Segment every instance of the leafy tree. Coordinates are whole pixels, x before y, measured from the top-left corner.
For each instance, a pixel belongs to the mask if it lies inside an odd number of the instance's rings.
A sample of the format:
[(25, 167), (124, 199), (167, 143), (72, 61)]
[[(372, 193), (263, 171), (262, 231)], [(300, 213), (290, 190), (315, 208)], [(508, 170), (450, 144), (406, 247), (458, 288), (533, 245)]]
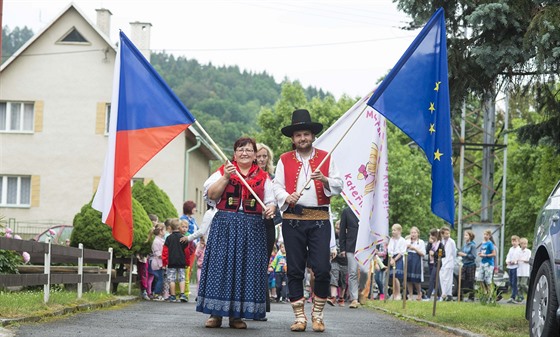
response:
[(493, 101), (500, 80), (508, 79), (521, 87), (526, 94), (532, 93), (537, 96), (537, 110), (543, 114), (543, 119), (519, 129), (520, 139), (535, 144), (544, 139), (556, 147), (560, 149), (560, 104), (558, 100), (558, 88), (553, 85), (558, 79), (560, 59), (560, 4), (556, 1), (510, 0), (478, 1), (466, 0), (436, 1), (428, 2), (420, 0), (395, 0), (398, 8), (411, 16), (412, 21), (408, 24), (408, 28), (416, 28), (424, 24), (434, 11), (439, 7), (443, 7), (446, 14), (448, 37), (448, 48), (450, 79), (450, 91), (454, 114), (458, 115), (461, 106), (467, 96), (473, 94), (487, 101)]
[(153, 180), (145, 185), (141, 180), (134, 183), (132, 190), (132, 195), (143, 207), (147, 214), (156, 214), (161, 221), (162, 221), (168, 218), (177, 218), (178, 216), (177, 210), (166, 193), (156, 185)]
[[(526, 236), (532, 242), (534, 231), (534, 227), (538, 213), (557, 182), (560, 175), (560, 156), (551, 146), (541, 145), (534, 146), (518, 142), (515, 136), (511, 136), (509, 144), (508, 163), (508, 201), (506, 208), (508, 218), (506, 229), (506, 238), (512, 235)], [(514, 120), (514, 126), (525, 122), (521, 120)]]
[(133, 242), (130, 250), (125, 246), (114, 240), (112, 233), (112, 229), (107, 225), (101, 222), (101, 213), (91, 207), (91, 202), (83, 206), (80, 212), (74, 217), (73, 224), (73, 229), (71, 237), (71, 245), (77, 247), (79, 243), (83, 244), (85, 248), (100, 250), (108, 250), (111, 246), (113, 250), (114, 257), (130, 257), (136, 253), (145, 254), (151, 252), (151, 243), (147, 241), (149, 232), (153, 226), (146, 212), (138, 201), (132, 198), (133, 224)]
[(22, 46), (33, 36), (33, 31), (26, 26), (22, 28), (16, 27), (11, 31), (8, 26), (4, 26), (2, 30), (2, 59), (0, 62), (0, 64), (7, 60), (10, 57)]

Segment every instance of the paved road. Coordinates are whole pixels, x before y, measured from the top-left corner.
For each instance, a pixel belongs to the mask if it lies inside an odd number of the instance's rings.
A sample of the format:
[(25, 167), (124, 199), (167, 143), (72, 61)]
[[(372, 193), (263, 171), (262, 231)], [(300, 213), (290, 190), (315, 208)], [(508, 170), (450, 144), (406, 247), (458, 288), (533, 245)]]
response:
[[(229, 329), (226, 318), (222, 329), (208, 329), (203, 327), (207, 316), (196, 312), (194, 303), (174, 303), (139, 301), (115, 308), (80, 313), (65, 317), (52, 319), (48, 322), (23, 324), (19, 327), (10, 328), (15, 336), (61, 337), (66, 336), (100, 337), (157, 336), (240, 336), (244, 335), (274, 337), (298, 334), (289, 332), (289, 327), (294, 319), (290, 304), (274, 303), (267, 322), (247, 321), (248, 330)], [(326, 307), (325, 312), (326, 331), (319, 336), (332, 336), (340, 337), (379, 336), (450, 337), (448, 333), (435, 329), (400, 320), (394, 317), (374, 310), (364, 309), (351, 309), (347, 307)], [(314, 334), (309, 323), (306, 334)], [(311, 305), (307, 304), (305, 310), (310, 316)]]

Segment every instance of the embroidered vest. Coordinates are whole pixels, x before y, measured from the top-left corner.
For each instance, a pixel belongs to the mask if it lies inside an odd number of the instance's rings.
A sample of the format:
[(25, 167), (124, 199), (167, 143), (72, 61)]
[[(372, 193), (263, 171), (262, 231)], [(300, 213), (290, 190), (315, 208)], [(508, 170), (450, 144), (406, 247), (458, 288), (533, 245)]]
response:
[[(296, 192), (297, 183), (303, 164), (296, 157), (296, 150), (281, 154), (280, 159), (284, 166), (284, 171), (286, 191), (290, 194)], [(323, 188), (323, 183), (317, 180), (314, 180), (310, 183), (314, 183), (318, 202), (318, 206), (330, 204), (330, 198), (325, 195)], [(319, 149), (315, 149), (315, 155), (309, 161), (311, 172), (315, 171), (318, 166), (326, 156), (327, 152)], [(328, 173), (330, 165), (330, 156), (322, 166), (320, 170), (325, 177), (328, 177)]]
[[(242, 192), (242, 183), (236, 180), (230, 179), (228, 184), (225, 188), (220, 200), (216, 207), (220, 210), (234, 212), (239, 211), (240, 203), (243, 202), (243, 211), (246, 213), (251, 213), (260, 214), (263, 212), (262, 207), (250, 193), (248, 198), (242, 200), (241, 196)], [(264, 200), (264, 190), (265, 180), (262, 180), (255, 185), (250, 187), (254, 190), (261, 200)]]

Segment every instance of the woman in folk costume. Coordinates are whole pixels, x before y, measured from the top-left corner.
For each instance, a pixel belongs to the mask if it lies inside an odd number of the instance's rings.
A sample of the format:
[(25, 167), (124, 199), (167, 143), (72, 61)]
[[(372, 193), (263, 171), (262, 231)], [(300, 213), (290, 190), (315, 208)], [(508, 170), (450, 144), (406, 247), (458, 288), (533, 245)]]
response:
[[(205, 325), (208, 329), (221, 327), (223, 316), (229, 317), (229, 327), (239, 329), (246, 329), (246, 324), (241, 318), (258, 319), (265, 316), (265, 300), (267, 284), (267, 270), (268, 260), (266, 246), (266, 236), (265, 219), (273, 218), (276, 208), (272, 187), (272, 183), (267, 173), (260, 169), (256, 162), (256, 142), (250, 138), (240, 138), (235, 142), (233, 161), (225, 164), (209, 177), (205, 183), (205, 197), (208, 203), (215, 204), (218, 210), (211, 223), (202, 269), (196, 311), (211, 314)], [(266, 206), (264, 209), (241, 180), (236, 171), (240, 174)]]

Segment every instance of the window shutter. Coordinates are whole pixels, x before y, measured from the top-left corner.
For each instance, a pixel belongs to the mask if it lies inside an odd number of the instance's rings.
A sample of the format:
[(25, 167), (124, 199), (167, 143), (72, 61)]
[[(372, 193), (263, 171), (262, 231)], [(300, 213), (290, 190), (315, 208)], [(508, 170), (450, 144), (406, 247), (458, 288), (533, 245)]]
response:
[(40, 205), (40, 176), (33, 175), (32, 177), (31, 175), (31, 207), (39, 207)]
[(106, 103), (102, 102), (98, 102), (97, 104), (96, 113), (96, 129), (95, 133), (98, 134), (105, 134), (105, 130), (106, 120), (105, 122), (106, 114)]
[(35, 101), (34, 104), (34, 132), (42, 132), (43, 130), (43, 118), (44, 102), (42, 101)]
[(93, 179), (93, 193), (94, 195), (97, 191), (98, 186), (100, 181), (100, 176), (94, 176)]

